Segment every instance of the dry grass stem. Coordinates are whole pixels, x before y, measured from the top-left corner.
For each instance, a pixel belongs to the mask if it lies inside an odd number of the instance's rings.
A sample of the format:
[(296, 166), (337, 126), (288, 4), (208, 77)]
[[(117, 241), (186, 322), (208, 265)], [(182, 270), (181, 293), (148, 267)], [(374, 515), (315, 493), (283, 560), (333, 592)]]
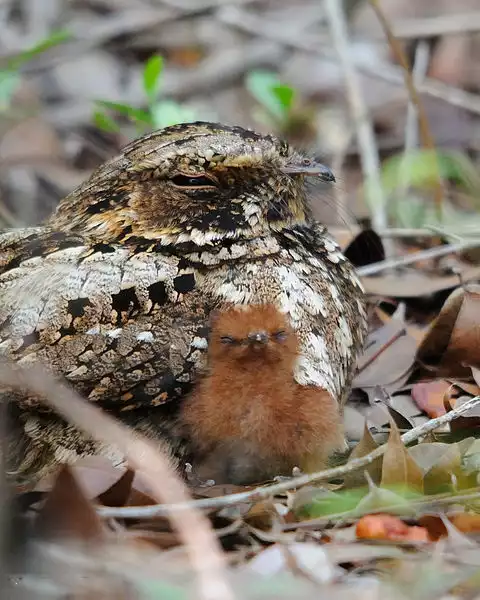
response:
[(164, 514), (169, 517), (184, 542), (193, 567), (197, 573), (200, 596), (206, 600), (234, 600), (235, 597), (225, 577), (224, 568), (225, 564), (221, 549), (208, 521), (195, 507), (184, 484), (172, 470), (165, 456), (151, 443), (128, 428), (117, 422), (96, 407), (83, 400), (71, 389), (55, 380), (53, 376), (36, 366), (26, 369), (21, 369), (3, 366), (0, 369), (0, 380), (3, 386), (27, 389), (40, 396), (66, 420), (98, 441), (116, 446), (123, 453), (131, 468), (137, 470), (138, 476), (143, 478), (157, 501), (172, 505), (179, 503), (187, 508), (182, 513), (170, 511), (167, 505)]
[[(360, 83), (354, 66), (350, 57), (347, 28), (342, 5), (338, 0), (325, 0), (326, 13), (328, 18), (334, 46), (343, 72), (348, 100), (357, 138), (368, 201), (370, 205), (373, 225), (375, 229), (385, 229), (388, 225), (385, 200), (381, 184), (380, 169), (380, 162), (372, 125), (369, 117), (367, 108), (362, 96)], [(388, 248), (384, 248), (389, 256)]]
[[(380, 6), (379, 0), (369, 0), (372, 7), (381, 25), (393, 53), (402, 67), (404, 71), (405, 84), (410, 98), (410, 102), (416, 106), (422, 145), (433, 153), (435, 150), (435, 144), (430, 129), (425, 109), (422, 101), (416, 87), (407, 57), (400, 43), (393, 33), (390, 25), (385, 15)], [(443, 198), (443, 189), (439, 165), (436, 163), (436, 182), (434, 194), (434, 202), (440, 212)]]

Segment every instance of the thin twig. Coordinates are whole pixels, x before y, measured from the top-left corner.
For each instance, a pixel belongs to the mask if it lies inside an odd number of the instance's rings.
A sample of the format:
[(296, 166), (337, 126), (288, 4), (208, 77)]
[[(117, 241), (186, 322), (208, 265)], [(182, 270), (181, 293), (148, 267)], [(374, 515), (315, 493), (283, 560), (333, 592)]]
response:
[[(430, 56), (430, 48), (428, 42), (422, 40), (416, 45), (414, 63), (412, 71), (412, 79), (416, 89), (422, 82), (426, 76), (428, 68)], [(405, 137), (404, 154), (407, 154), (418, 147), (418, 108), (411, 97), (408, 103), (406, 124), (405, 131)]]
[[(388, 224), (385, 200), (380, 177), (380, 162), (372, 125), (368, 115), (368, 110), (363, 98), (360, 83), (350, 57), (347, 27), (341, 1), (335, 0), (325, 0), (326, 14), (328, 18), (333, 41), (343, 72), (348, 99), (357, 137), (368, 200), (373, 224), (376, 229), (386, 228)], [(386, 247), (387, 255), (391, 254)]]
[[(469, 227), (461, 229), (449, 229), (445, 227), (430, 226), (423, 228), (407, 228), (397, 227), (382, 229), (375, 232), (382, 237), (399, 238), (433, 238), (437, 237), (446, 239), (451, 238), (452, 241), (463, 241), (468, 237), (478, 238), (478, 225), (474, 223)], [(330, 226), (329, 231), (334, 237), (346, 235), (350, 236), (356, 236), (362, 231), (361, 226), (352, 226), (347, 229), (340, 227)], [(333, 169), (333, 161), (332, 163), (332, 171)], [(334, 170), (335, 174), (338, 171)]]
[[(247, 502), (255, 502), (310, 484), (337, 478), (366, 467), (385, 453), (388, 444), (384, 444), (363, 457), (351, 460), (345, 465), (310, 474), (302, 475), (289, 480), (267, 486), (259, 487), (254, 490), (232, 494), (214, 498), (208, 498), (167, 506), (163, 505), (115, 508), (111, 507), (100, 507), (96, 510), (104, 518), (151, 518), (168, 514), (178, 511), (182, 512), (193, 506), (199, 509), (217, 509)], [(401, 436), (401, 440), (405, 444), (411, 443), (426, 434), (450, 422), (480, 403), (480, 397), (475, 397), (449, 412), (412, 429)]]
[(168, 503), (180, 502), (186, 509), (181, 515), (177, 512), (172, 513), (167, 509), (164, 514), (169, 517), (184, 543), (193, 567), (197, 573), (199, 589), (202, 598), (206, 600), (234, 600), (235, 596), (225, 577), (224, 569), (225, 563), (219, 543), (205, 517), (197, 511), (191, 501), (186, 487), (172, 470), (167, 459), (152, 443), (130, 429), (116, 421), (93, 405), (83, 400), (71, 389), (55, 380), (52, 376), (35, 365), (28, 369), (0, 366), (0, 379), (2, 386), (28, 389), (40, 397), (70, 423), (96, 440), (119, 448), (129, 464), (147, 484), (157, 501)]
[(413, 264), (419, 261), (437, 258), (452, 253), (457, 253), (467, 249), (480, 246), (480, 239), (477, 239), (465, 241), (454, 244), (447, 244), (403, 256), (398, 257), (377, 262), (357, 269), (357, 274), (362, 277), (374, 275), (386, 270), (408, 265)]
[[(405, 138), (403, 155), (401, 164), (400, 179), (400, 184), (397, 190), (396, 196), (398, 202), (402, 202), (407, 195), (410, 188), (411, 176), (409, 164), (410, 153), (418, 148), (418, 109), (411, 96), (408, 103), (405, 130)], [(416, 44), (414, 62), (412, 72), (413, 82), (416, 89), (426, 76), (430, 58), (430, 49), (429, 44), (426, 40), (421, 40)]]
[(480, 12), (476, 11), (471, 13), (449, 14), (439, 15), (432, 17), (399, 20), (391, 25), (394, 33), (397, 38), (406, 39), (434, 37), (458, 33), (463, 34), (478, 31), (480, 31)]
[[(397, 60), (404, 70), (404, 78), (410, 101), (416, 106), (421, 138), (423, 147), (431, 151), (434, 158), (436, 149), (433, 137), (431, 133), (424, 105), (415, 85), (406, 54), (398, 40), (393, 33), (390, 25), (380, 5), (379, 0), (369, 0), (369, 1), (386, 36), (391, 49)], [(438, 212), (441, 213), (443, 197), (443, 187), (439, 165), (437, 160), (434, 160), (435, 176), (435, 182), (434, 199)]]

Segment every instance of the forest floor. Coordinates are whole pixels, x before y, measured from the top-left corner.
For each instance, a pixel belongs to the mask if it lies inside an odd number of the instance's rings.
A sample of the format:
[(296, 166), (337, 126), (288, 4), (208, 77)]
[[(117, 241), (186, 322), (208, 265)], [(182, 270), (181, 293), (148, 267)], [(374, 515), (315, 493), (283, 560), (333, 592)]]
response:
[[(344, 11), (335, 0), (92, 0), (3, 0), (0, 6), (0, 227), (38, 223), (100, 164), (140, 133), (183, 120), (211, 120), (273, 132), (316, 154), (334, 170), (338, 183), (327, 194), (323, 188), (311, 190), (315, 216), (326, 223), (358, 270), (368, 296), (370, 330), (344, 417), (352, 454), (330, 470), (250, 487), (206, 485), (189, 473), (190, 488), (183, 489), (154, 452), (143, 470), (121, 470), (101, 460), (83, 461), (40, 483), (36, 491), (20, 496), (24, 514), (40, 539), (32, 574), (9, 578), (8, 598), (134, 599), (231, 598), (347, 598), (480, 599), (480, 106), (480, 10), (477, 0), (415, 2), (411, 0), (346, 1)], [(139, 453), (147, 451), (109, 421), (109, 437), (124, 447), (132, 465), (139, 464)], [(175, 507), (165, 507), (166, 496), (158, 482), (170, 490)], [(67, 414), (71, 405), (59, 394), (56, 401)], [(90, 414), (83, 414), (81, 425), (89, 431)], [(58, 542), (58, 533), (68, 532), (68, 541)], [(407, 77), (401, 63), (413, 65)]]

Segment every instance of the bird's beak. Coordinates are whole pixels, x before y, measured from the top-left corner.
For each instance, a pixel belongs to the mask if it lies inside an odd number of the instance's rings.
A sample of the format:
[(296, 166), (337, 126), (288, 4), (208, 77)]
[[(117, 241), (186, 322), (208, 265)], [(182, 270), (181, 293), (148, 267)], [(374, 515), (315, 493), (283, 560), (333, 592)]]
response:
[(258, 344), (263, 345), (267, 343), (268, 341), (268, 336), (266, 332), (253, 332), (248, 335), (248, 342), (251, 344)]
[(293, 175), (298, 174), (302, 174), (308, 176), (318, 176), (322, 182), (335, 182), (335, 177), (332, 171), (326, 166), (314, 160), (307, 160), (303, 161), (302, 160), (285, 164), (281, 169), (284, 173)]

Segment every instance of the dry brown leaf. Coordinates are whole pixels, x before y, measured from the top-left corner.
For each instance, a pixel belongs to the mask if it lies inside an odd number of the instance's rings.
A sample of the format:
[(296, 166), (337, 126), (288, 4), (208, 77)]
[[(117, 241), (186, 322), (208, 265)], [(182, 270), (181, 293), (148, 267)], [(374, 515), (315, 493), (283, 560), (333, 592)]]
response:
[[(365, 456), (378, 447), (370, 432), (367, 422), (365, 420), (363, 436), (350, 455), (349, 462), (355, 459)], [(366, 469), (374, 483), (379, 483), (381, 479), (382, 469), (382, 457), (379, 457), (372, 462)], [(365, 477), (363, 471), (356, 471), (347, 474), (344, 480), (346, 487), (351, 487), (360, 486), (365, 484)]]
[(71, 540), (86, 542), (97, 542), (106, 538), (106, 532), (93, 506), (80, 487), (68, 466), (65, 466), (60, 472), (51, 491), (48, 495), (45, 503), (39, 513), (35, 525), (36, 532), (42, 539), (67, 538)]
[(377, 386), (382, 386), (391, 392), (402, 387), (412, 367), (417, 346), (416, 340), (409, 335), (402, 319), (392, 318), (389, 322), (368, 336), (363, 355), (358, 358), (358, 373), (354, 379), (353, 386), (361, 389)]
[(412, 457), (403, 443), (398, 429), (391, 419), (390, 424), (391, 431), (388, 439), (387, 446), (383, 459), (381, 485), (384, 486), (403, 486), (423, 492), (423, 472)]
[(120, 507), (125, 505), (129, 498), (131, 493), (133, 478), (134, 480), (134, 472), (128, 469), (111, 487), (97, 497), (97, 501), (101, 504), (107, 506), (115, 506)]
[[(417, 298), (423, 296), (428, 296), (446, 290), (452, 289), (457, 287), (459, 283), (459, 275), (453, 275), (445, 276), (429, 274), (416, 270), (406, 270), (400, 274), (362, 277), (362, 283), (367, 293), (372, 295), (399, 298)], [(472, 267), (466, 267), (461, 272), (462, 281), (465, 282), (476, 280), (480, 277), (480, 267), (476, 266)]]
[(246, 522), (253, 527), (263, 530), (267, 530), (271, 529), (273, 523), (278, 516), (272, 499), (268, 499), (254, 503), (244, 516)]
[(442, 308), (441, 312), (430, 328), (417, 352), (416, 360), (438, 376), (457, 378), (467, 378), (471, 376), (470, 366), (480, 367), (480, 285), (469, 285), (468, 287), (456, 289), (449, 297)]
[(461, 390), (466, 393), (473, 397), (480, 395), (480, 388), (477, 380), (477, 376), (480, 375), (480, 371), (472, 367), (472, 375), (476, 383), (471, 383), (464, 381), (451, 381), (453, 389)]
[(451, 382), (444, 380), (440, 380), (436, 381), (416, 383), (412, 388), (411, 393), (413, 399), (418, 407), (426, 413), (431, 418), (435, 418), (444, 414), (445, 414), (445, 410), (444, 401), (448, 391), (451, 387)]

